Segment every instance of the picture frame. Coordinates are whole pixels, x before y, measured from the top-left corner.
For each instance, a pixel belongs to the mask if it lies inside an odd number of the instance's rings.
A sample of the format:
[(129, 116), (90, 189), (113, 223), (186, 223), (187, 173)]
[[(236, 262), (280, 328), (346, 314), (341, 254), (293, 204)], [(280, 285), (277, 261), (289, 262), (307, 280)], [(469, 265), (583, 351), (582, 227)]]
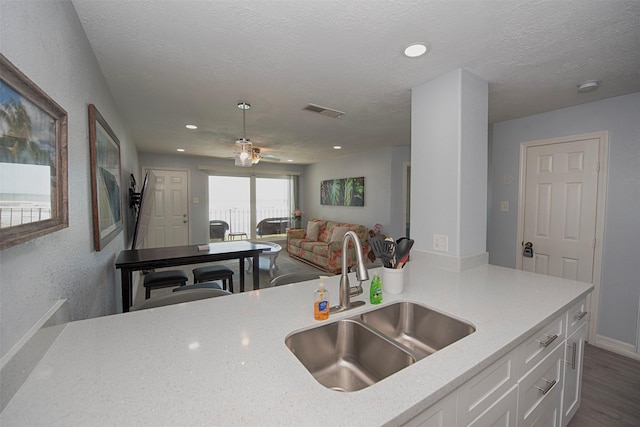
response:
[(0, 250), (61, 230), (68, 227), (68, 162), (67, 158), (68, 130), (68, 113), (4, 56), (0, 53)]
[(89, 131), (91, 174), (94, 247), (96, 251), (100, 251), (121, 232), (123, 227), (122, 206), (121, 179), (120, 142), (104, 118), (93, 104), (89, 104)]
[(347, 178), (335, 179), (321, 181), (320, 196), (320, 201), (321, 205), (340, 206), (355, 206), (360, 207), (364, 206), (364, 177)]

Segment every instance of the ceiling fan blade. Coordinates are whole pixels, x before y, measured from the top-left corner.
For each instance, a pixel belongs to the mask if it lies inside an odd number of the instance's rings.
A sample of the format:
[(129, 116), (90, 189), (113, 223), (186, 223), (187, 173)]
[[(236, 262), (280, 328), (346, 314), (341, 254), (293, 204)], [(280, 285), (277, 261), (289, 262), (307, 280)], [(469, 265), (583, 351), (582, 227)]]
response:
[(266, 155), (261, 155), (262, 160), (266, 161), (279, 162), (281, 161), (281, 159), (269, 154), (264, 154)]

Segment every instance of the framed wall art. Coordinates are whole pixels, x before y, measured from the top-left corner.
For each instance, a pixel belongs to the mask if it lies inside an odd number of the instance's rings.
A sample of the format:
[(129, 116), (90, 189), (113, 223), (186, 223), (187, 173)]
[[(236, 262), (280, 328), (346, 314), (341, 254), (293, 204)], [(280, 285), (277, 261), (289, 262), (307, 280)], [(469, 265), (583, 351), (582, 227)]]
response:
[(41, 89), (0, 53), (0, 250), (68, 227), (67, 140), (67, 113)]
[(357, 177), (355, 178), (349, 178), (326, 180), (321, 182), (321, 188), (320, 192), (321, 200), (321, 205), (342, 206), (364, 206), (364, 177)]
[(89, 110), (90, 155), (91, 167), (92, 198), (93, 216), (94, 242), (95, 251), (99, 251), (103, 248), (121, 231), (123, 226), (121, 208), (121, 183), (120, 146), (119, 141), (103, 117), (94, 105), (90, 103)]

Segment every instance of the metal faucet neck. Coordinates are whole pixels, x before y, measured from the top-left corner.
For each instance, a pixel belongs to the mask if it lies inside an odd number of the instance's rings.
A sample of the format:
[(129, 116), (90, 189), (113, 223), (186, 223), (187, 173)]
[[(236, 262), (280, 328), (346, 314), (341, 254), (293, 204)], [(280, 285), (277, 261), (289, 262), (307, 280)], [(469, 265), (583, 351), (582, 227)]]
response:
[[(350, 297), (359, 295), (363, 293), (361, 282), (369, 279), (368, 271), (364, 263), (362, 252), (362, 248), (360, 240), (354, 231), (349, 231), (344, 235), (342, 249), (342, 272), (340, 282), (340, 300), (339, 305), (331, 308), (331, 312), (340, 312), (358, 306), (363, 305), (365, 301), (350, 302)], [(356, 277), (359, 282), (358, 286), (351, 288), (349, 283), (347, 261), (347, 253), (349, 240), (353, 241), (357, 259)]]

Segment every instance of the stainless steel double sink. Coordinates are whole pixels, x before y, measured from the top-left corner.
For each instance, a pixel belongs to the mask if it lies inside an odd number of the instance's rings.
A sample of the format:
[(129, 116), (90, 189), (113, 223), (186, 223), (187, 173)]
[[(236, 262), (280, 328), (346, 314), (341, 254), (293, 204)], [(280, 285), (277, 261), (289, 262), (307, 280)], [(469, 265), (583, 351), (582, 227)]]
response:
[(284, 339), (286, 345), (320, 384), (337, 391), (357, 391), (369, 386), (428, 356), (476, 331), (471, 324), (413, 302), (398, 302), (347, 318), (291, 334)]

